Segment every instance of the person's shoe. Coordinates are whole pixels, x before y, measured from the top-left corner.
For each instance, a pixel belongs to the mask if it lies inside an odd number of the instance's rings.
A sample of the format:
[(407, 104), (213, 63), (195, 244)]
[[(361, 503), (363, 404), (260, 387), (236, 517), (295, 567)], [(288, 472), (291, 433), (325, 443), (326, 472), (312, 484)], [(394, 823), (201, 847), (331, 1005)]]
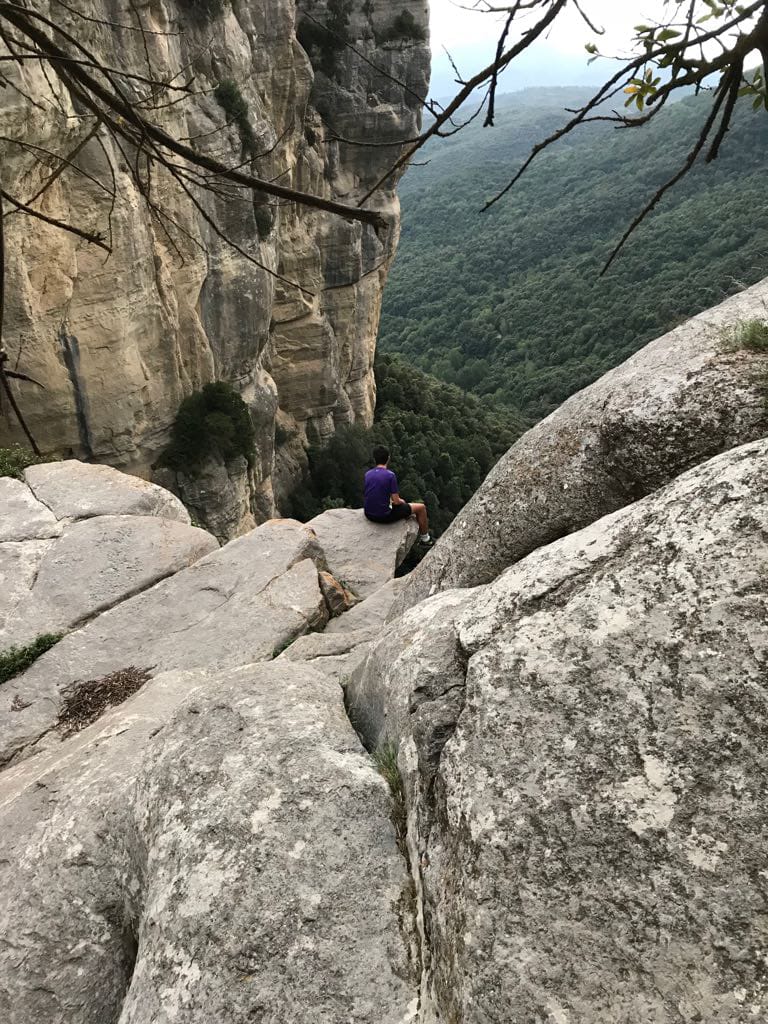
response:
[(422, 544), (427, 544), (427, 545), (432, 543), (432, 539), (429, 533), (424, 534), (418, 534), (418, 542)]

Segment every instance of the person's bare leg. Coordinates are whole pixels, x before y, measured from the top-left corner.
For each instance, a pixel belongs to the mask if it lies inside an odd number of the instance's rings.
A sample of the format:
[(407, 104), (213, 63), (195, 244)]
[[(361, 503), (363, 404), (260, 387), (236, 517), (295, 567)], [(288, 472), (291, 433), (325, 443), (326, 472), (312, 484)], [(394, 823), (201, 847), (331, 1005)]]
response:
[(416, 516), (420, 533), (425, 536), (429, 532), (427, 511), (425, 504), (416, 502), (418, 503), (411, 503), (411, 508), (414, 515)]

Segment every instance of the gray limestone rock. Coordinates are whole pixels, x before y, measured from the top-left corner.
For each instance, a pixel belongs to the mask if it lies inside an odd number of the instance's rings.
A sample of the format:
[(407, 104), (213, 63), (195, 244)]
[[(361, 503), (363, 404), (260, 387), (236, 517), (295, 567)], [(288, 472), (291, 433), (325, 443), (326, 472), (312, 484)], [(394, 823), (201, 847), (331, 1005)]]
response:
[(62, 528), (53, 512), (42, 502), (38, 501), (24, 482), (10, 477), (0, 477), (0, 543), (39, 540), (60, 535)]
[(765, 387), (768, 358), (764, 353), (733, 351), (726, 341), (727, 329), (740, 321), (765, 317), (768, 281), (764, 281), (690, 320), (649, 345), (588, 388), (568, 400), (557, 411), (525, 434), (503, 457), (433, 549), (410, 575), (394, 615), (440, 589), (489, 583), (506, 568), (534, 550), (644, 496), (717, 453), (766, 435), (768, 427)]
[[(443, 593), (413, 608), (372, 653), (356, 692), (366, 708), (365, 740), (371, 748), (385, 736), (397, 743), (409, 801), (408, 844), (421, 911), (423, 944), (422, 1019), (481, 1024), (558, 1021), (570, 1024), (678, 1024), (745, 1024), (768, 1015), (763, 956), (768, 944), (762, 877), (765, 867), (764, 791), (768, 770), (765, 682), (768, 659), (767, 441), (735, 448), (688, 472), (662, 490), (528, 556), (484, 588)], [(452, 677), (439, 662), (459, 651)], [(456, 682), (452, 714), (445, 681)]]
[(163, 484), (183, 499), (184, 505), (190, 511), (197, 521), (201, 523), (223, 543), (252, 530), (257, 524), (250, 507), (251, 487), (249, 468), (246, 459), (240, 456), (225, 464), (212, 458), (208, 459), (193, 476), (165, 469), (156, 471), (152, 478), (159, 484)]
[(157, 516), (189, 525), (189, 516), (181, 502), (171, 493), (155, 484), (120, 472), (109, 466), (83, 463), (75, 459), (32, 466), (25, 470), (24, 477), (34, 496), (51, 510), (58, 520), (77, 520), (96, 516), (121, 515)]
[(156, 671), (178, 668), (224, 668), (271, 658), (299, 634), (324, 625), (328, 614), (318, 583), (318, 570), (327, 568), (313, 531), (291, 520), (276, 520), (208, 555), (192, 565), (98, 616), (94, 621), (64, 638), (24, 673), (3, 684), (0, 693), (0, 764), (31, 752), (28, 746), (47, 736), (47, 742), (59, 743), (51, 730), (56, 726), (61, 691), (75, 681), (95, 679), (129, 666)]
[(0, 774), (0, 831), (4, 837), (0, 870), (0, 1018), (6, 1024), (171, 1024), (247, 1023), (257, 1020), (272, 1024), (411, 1024), (418, 1004), (402, 929), (406, 875), (389, 818), (389, 795), (347, 722), (338, 686), (304, 665), (252, 665), (230, 670), (165, 673), (150, 681), (135, 697), (59, 747)]
[(357, 603), (349, 610), (330, 620), (322, 633), (314, 633), (297, 638), (280, 656), (282, 660), (309, 662), (313, 667), (336, 680), (346, 689), (357, 676), (358, 671), (365, 662), (369, 651), (382, 634), (391, 632), (391, 627), (384, 625), (393, 600), (404, 582), (398, 578), (389, 581), (364, 600)]
[(379, 630), (383, 627), (395, 599), (405, 583), (404, 578), (390, 580), (342, 615), (328, 622), (325, 633), (341, 633), (371, 628)]
[(307, 523), (316, 533), (334, 576), (357, 595), (364, 598), (368, 597), (394, 576), (396, 568), (403, 560), (415, 541), (418, 532), (415, 519), (384, 525), (368, 522), (361, 509), (329, 509)]
[(341, 633), (314, 633), (299, 637), (280, 655), (278, 660), (309, 663), (312, 667), (342, 684), (365, 660), (372, 643), (376, 638), (375, 630), (368, 629), (360, 629)]
[(8, 621), (13, 619), (18, 605), (28, 597), (43, 559), (55, 543), (53, 540), (29, 540), (21, 542), (8, 542), (0, 544), (0, 635), (4, 635)]
[[(67, 631), (120, 602), (148, 588), (160, 580), (189, 566), (218, 547), (216, 540), (207, 532), (170, 519), (136, 515), (109, 515), (90, 518), (65, 526), (63, 534), (52, 542), (28, 542), (23, 545), (0, 544), (0, 565), (6, 548), (44, 546), (42, 557), (35, 560), (35, 572), (26, 574), (27, 591), (23, 599), (14, 601), (14, 610), (0, 624), (0, 648), (27, 643), (39, 634)], [(0, 517), (6, 515), (0, 501)], [(17, 570), (15, 579), (24, 578)]]

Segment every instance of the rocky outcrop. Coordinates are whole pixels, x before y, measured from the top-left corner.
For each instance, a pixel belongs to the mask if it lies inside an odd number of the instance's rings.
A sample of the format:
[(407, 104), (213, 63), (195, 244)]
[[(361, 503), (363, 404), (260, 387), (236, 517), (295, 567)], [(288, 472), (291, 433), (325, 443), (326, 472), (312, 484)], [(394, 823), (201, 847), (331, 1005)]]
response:
[(448, 590), (419, 604), (391, 627), (347, 689), (347, 700), (371, 750), (394, 743), (408, 796), (408, 846), (419, 902), (423, 943), (422, 1020), (496, 1022), (548, 1020), (578, 1024), (696, 1020), (710, 1024), (745, 1024), (768, 1013), (761, 951), (768, 938), (762, 907), (763, 789), (767, 774), (765, 672), (768, 653), (766, 511), (768, 442), (761, 440), (716, 457), (643, 500), (531, 554), (483, 588)]
[[(654, 378), (643, 387), (627, 366), (616, 376), (637, 392), (637, 413), (603, 402), (617, 443), (596, 461), (590, 391), (569, 406), (587, 410), (562, 473), (574, 500), (555, 507), (595, 520), (501, 566), (510, 551), (498, 506), (512, 482), (496, 476), (471, 509), (481, 536), (500, 539), (501, 555), (485, 583), (465, 585), (490, 562), (468, 546), (466, 577), (397, 615), (398, 603), (415, 583), (391, 579), (412, 530), (407, 524), (378, 529), (358, 512), (333, 510), (309, 525), (275, 519), (100, 613), (0, 687), (0, 921), (0, 1016), (11, 1024), (247, 1021), (507, 1024), (511, 1021), (566, 1024), (743, 1024), (766, 1017), (763, 798), (768, 769), (765, 681), (768, 658), (768, 439), (737, 445), (739, 433), (758, 432), (764, 408), (756, 402), (765, 356), (737, 351), (685, 356), (685, 371), (658, 342)], [(5, 546), (59, 545), (71, 531), (123, 518), (163, 526), (163, 515), (104, 515), (99, 500), (42, 507), (27, 485), (8, 481), (0, 489), (14, 515)], [(556, 490), (554, 478), (521, 478), (515, 508), (535, 545), (533, 508)], [(543, 467), (554, 474), (567, 431), (557, 415), (542, 434)], [(341, 573), (365, 598), (352, 606)], [(663, 477), (688, 461), (698, 463), (665, 484)], [(19, 561), (24, 590), (35, 571)], [(731, 449), (707, 459), (707, 444)], [(631, 486), (654, 491), (633, 502)], [(623, 507), (600, 515), (623, 492)], [(89, 516), (71, 523), (67, 507)]]
[(393, 577), (397, 566), (401, 564), (416, 540), (418, 529), (414, 518), (395, 524), (385, 525), (368, 522), (360, 509), (330, 509), (309, 521), (308, 526), (316, 533), (333, 573), (357, 595), (364, 598), (371, 596)]
[(104, 466), (88, 465), (74, 461), (30, 467), (25, 473), (25, 482), (8, 478), (0, 478), (0, 573), (5, 584), (0, 595), (0, 649), (29, 643), (38, 635), (67, 631), (188, 566), (219, 547), (207, 532), (189, 525), (189, 517), (179, 501), (159, 487)]
[[(202, 201), (206, 212), (240, 251), (218, 236), (187, 195), (160, 170), (153, 177), (154, 217), (134, 185), (126, 155), (31, 61), (3, 65), (14, 86), (0, 91), (0, 158), (5, 186), (20, 185), (26, 199), (51, 175), (50, 159), (39, 162), (40, 148), (65, 156), (76, 151), (75, 167), (57, 176), (42, 201), (45, 215), (109, 234), (111, 257), (53, 226), (12, 214), (6, 220), (7, 280), (4, 340), (12, 363), (47, 386), (43, 398), (20, 385), (18, 400), (43, 451), (119, 466), (141, 477), (151, 476), (182, 398), (214, 379), (231, 383), (249, 407), (256, 430), (253, 459), (206, 467), (199, 478), (164, 477), (195, 509), (196, 518), (219, 536), (232, 537), (275, 514), (277, 498), (295, 482), (307, 442), (328, 437), (339, 423), (371, 422), (374, 401), (372, 362), (384, 279), (397, 242), (399, 213), (394, 177), (370, 199), (389, 225), (381, 232), (323, 213), (265, 201), (233, 187), (229, 198), (210, 194)], [(231, 165), (245, 164), (259, 176), (353, 205), (377, 182), (399, 151), (398, 141), (415, 135), (427, 86), (426, 4), (412, 0), (352, 2), (343, 30), (347, 42), (326, 52), (312, 41), (312, 18), (323, 22), (333, 15), (334, 2), (281, 0), (265, 5), (168, 0), (152, 5), (86, 0), (76, 8), (38, 5), (39, 9), (116, 67), (169, 80), (183, 68), (194, 72), (195, 97), (163, 104), (157, 116), (164, 129)], [(237, 118), (218, 103), (216, 89), (222, 86), (245, 105)], [(0, 418), (0, 443), (24, 439), (14, 421)], [(391, 27), (404, 10), (411, 16), (412, 32), (392, 36)], [(150, 35), (135, 31), (139, 19)], [(139, 85), (122, 80), (129, 93)]]
[[(144, 1024), (266, 1020), (321, 1024), (415, 1024), (418, 1015), (417, 954), (413, 890), (398, 843), (389, 790), (349, 724), (333, 659), (310, 655), (339, 593), (350, 598), (331, 574), (314, 530), (290, 520), (276, 520), (174, 572), (132, 597), (119, 594), (147, 568), (139, 557), (161, 528), (214, 540), (202, 531), (163, 515), (179, 505), (153, 485), (125, 477), (111, 469), (68, 463), (34, 468), (28, 475), (53, 512), (21, 481), (0, 480), (0, 523), (10, 537), (0, 548), (47, 545), (62, 555), (79, 531), (91, 530), (92, 571), (97, 577), (107, 559), (112, 564), (115, 606), (73, 631), (23, 673), (0, 685), (0, 830), (4, 841), (0, 867), (0, 1019), (9, 1024)], [(390, 573), (366, 612), (361, 603), (334, 618), (330, 643), (361, 658), (392, 604), (397, 553), (405, 552), (409, 526), (401, 522), (375, 544)], [(112, 549), (101, 532), (108, 521), (130, 526), (139, 553), (131, 559), (128, 544)], [(51, 615), (80, 600), (73, 570), (71, 595), (49, 602)], [(379, 530), (364, 521), (353, 525), (356, 539)], [(304, 641), (310, 658), (287, 657)], [(127, 676), (137, 685), (118, 692)], [(47, 582), (39, 599), (53, 596)]]
[(270, 1020), (309, 1024), (409, 1024), (416, 1003), (398, 911), (406, 881), (390, 821), (387, 789), (364, 753), (346, 718), (338, 685), (305, 666), (252, 665), (236, 669), (163, 673), (130, 701), (63, 745), (0, 775), (0, 817), (3, 838), (0, 895), (4, 940), (0, 949), (0, 1018), (7, 1024), (87, 1024)]
[(156, 672), (172, 669), (211, 668), (222, 669), (273, 658), (286, 644), (308, 629), (322, 627), (329, 615), (318, 582), (318, 569), (325, 569), (324, 556), (312, 531), (298, 523), (287, 520), (270, 522), (103, 613), (81, 629), (67, 635), (26, 672), (4, 684), (0, 690), (0, 718), (3, 722), (0, 763), (31, 754), (43, 742), (60, 742), (59, 734), (51, 734), (58, 724), (62, 692), (78, 682), (100, 678), (131, 666)]
[(768, 290), (766, 280), (694, 318), (649, 345), (588, 388), (568, 400), (558, 410), (521, 437), (496, 466), (435, 547), (411, 575), (396, 608), (398, 613), (441, 589), (486, 584), (528, 553), (648, 494), (709, 457), (768, 433), (766, 396), (767, 354), (733, 348), (730, 339), (734, 325), (756, 318), (764, 321)]

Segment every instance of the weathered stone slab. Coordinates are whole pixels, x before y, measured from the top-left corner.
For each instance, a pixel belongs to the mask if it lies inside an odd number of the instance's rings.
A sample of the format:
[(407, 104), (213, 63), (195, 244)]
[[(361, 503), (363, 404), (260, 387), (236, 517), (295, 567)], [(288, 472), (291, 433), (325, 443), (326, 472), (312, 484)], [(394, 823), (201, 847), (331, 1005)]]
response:
[[(27, 598), (32, 587), (42, 561), (56, 541), (52, 540), (29, 540), (22, 542), (9, 542), (0, 544), (0, 636), (4, 635), (7, 622), (13, 617), (17, 606)], [(0, 649), (7, 645), (0, 641)]]
[(62, 528), (54, 515), (47, 506), (37, 500), (24, 482), (10, 477), (0, 477), (0, 543), (11, 541), (16, 542), (44, 539), (59, 536)]
[(332, 573), (345, 586), (362, 598), (368, 597), (394, 576), (395, 570), (405, 557), (416, 539), (418, 531), (415, 519), (387, 525), (372, 523), (365, 518), (361, 509), (329, 509), (306, 524), (314, 530), (325, 553)]
[[(358, 694), (369, 716), (361, 719), (368, 746), (394, 739), (409, 795), (409, 844), (428, 948), (421, 992), (424, 1019), (459, 1020), (466, 1024), (508, 1024), (509, 1020), (610, 1024), (746, 1023), (768, 1015), (762, 953), (768, 946), (762, 872), (766, 869), (764, 791), (768, 773), (766, 671), (768, 660), (768, 502), (768, 440), (734, 449), (689, 472), (664, 489), (530, 555), (483, 589), (443, 593), (413, 608), (371, 654)], [(465, 683), (455, 671), (452, 689), (438, 663), (454, 649), (466, 660)], [(452, 617), (439, 606), (453, 596), (466, 602)]]
[[(46, 547), (24, 599), (16, 603), (15, 610), (0, 627), (0, 647), (26, 643), (39, 634), (66, 631), (195, 562), (218, 547), (217, 541), (205, 531), (172, 520), (149, 516), (99, 516), (67, 525), (62, 536)], [(0, 545), (0, 558), (6, 545)]]
[(95, 516), (112, 515), (156, 516), (177, 521), (189, 525), (189, 516), (179, 499), (163, 488), (142, 479), (121, 472), (109, 466), (83, 463), (76, 459), (32, 466), (25, 470), (24, 476), (35, 497), (49, 508), (58, 520), (67, 519), (76, 520)]
[(395, 598), (402, 588), (405, 579), (392, 579), (386, 583), (348, 611), (329, 622), (325, 629), (325, 633), (341, 633), (372, 628), (381, 629), (386, 621)]
[[(129, 666), (160, 671), (177, 668), (226, 668), (271, 658), (298, 634), (323, 626), (328, 614), (318, 583), (318, 568), (326, 567), (314, 533), (291, 519), (270, 522), (106, 612), (86, 626), (68, 635), (24, 673), (0, 687), (0, 764), (17, 755), (56, 725), (60, 691), (76, 680), (93, 679)], [(13, 712), (13, 702), (28, 705)]]
[(768, 358), (765, 353), (729, 350), (726, 331), (736, 323), (754, 318), (765, 320), (768, 281), (764, 281), (692, 319), (652, 343), (566, 403), (518, 440), (500, 461), (436, 545), (410, 575), (394, 611), (396, 615), (437, 590), (485, 584), (532, 551), (646, 495), (718, 453), (768, 434), (765, 388)]
[(299, 1024), (406, 1024), (415, 1020), (416, 996), (400, 924), (406, 875), (389, 818), (389, 794), (348, 725), (338, 686), (305, 666), (275, 663), (226, 671), (166, 672), (78, 736), (0, 775), (0, 830), (4, 838), (0, 870), (0, 1018), (6, 1024), (101, 1024), (109, 1020), (130, 1024), (278, 1021)]
[(357, 669), (364, 661), (372, 642), (376, 637), (375, 631), (370, 629), (361, 629), (342, 633), (314, 633), (299, 637), (281, 654), (278, 659), (292, 662), (304, 662), (343, 685), (347, 677)]

